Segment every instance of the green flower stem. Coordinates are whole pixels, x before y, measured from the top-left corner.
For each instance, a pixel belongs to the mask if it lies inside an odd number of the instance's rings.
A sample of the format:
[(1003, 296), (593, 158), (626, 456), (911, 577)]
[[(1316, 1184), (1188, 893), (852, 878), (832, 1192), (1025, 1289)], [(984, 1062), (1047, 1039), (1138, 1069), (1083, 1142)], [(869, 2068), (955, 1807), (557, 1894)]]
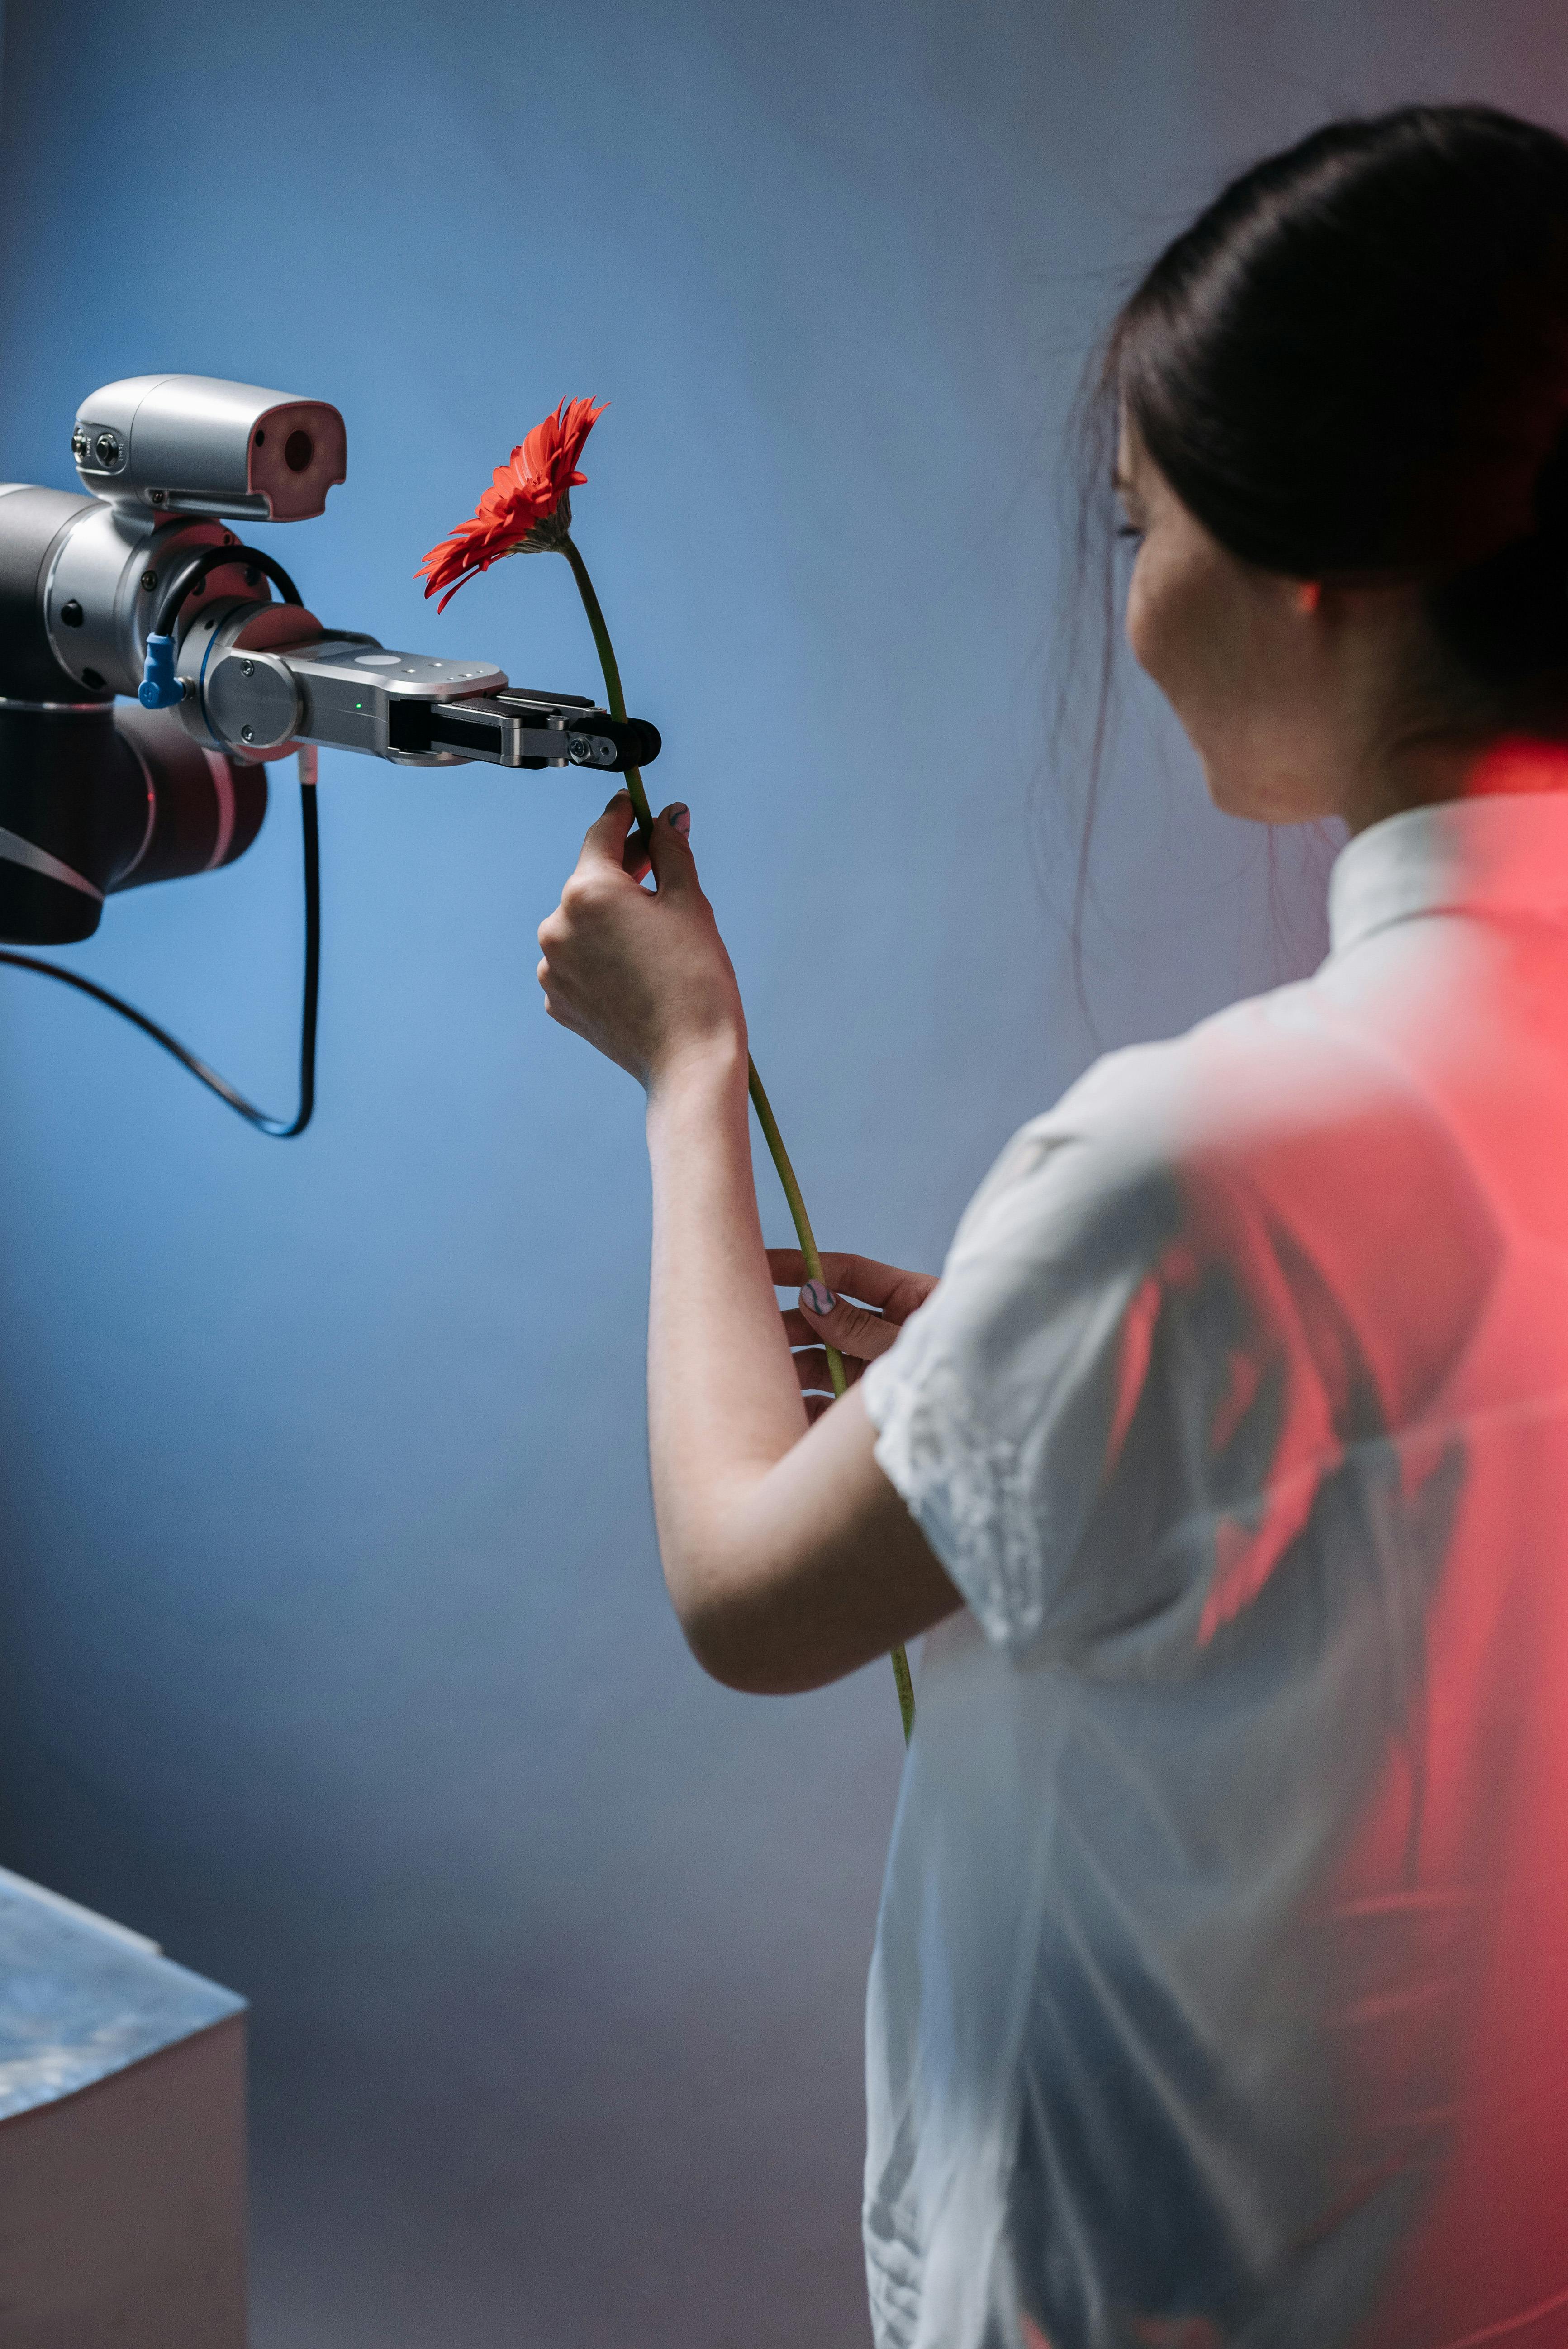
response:
[[(569, 533), (561, 540), (560, 548), (571, 565), (599, 657), (606, 689), (610, 714), (617, 722), (625, 722), (626, 709), (618, 666), (603, 615), (585, 564)], [(639, 769), (632, 766), (625, 771), (627, 784), (639, 826), (651, 830), (652, 816)]]
[[(822, 1266), (805, 1203), (769, 1099), (754, 1062), (748, 1058), (748, 1093), (791, 1215), (808, 1280), (822, 1281)], [(627, 715), (619, 671), (608, 629), (586, 565), (570, 535), (563, 537), (560, 550), (570, 563), (601, 662), (611, 717), (624, 723)], [(914, 1695), (905, 1651), (902, 1645), (892, 1651), (892, 1661), (906, 1745), (914, 1724)], [(653, 818), (639, 768), (625, 769), (626, 782), (639, 827), (651, 833)], [(836, 1398), (845, 1393), (848, 1383), (841, 1355), (831, 1346), (825, 1348), (830, 1380)]]

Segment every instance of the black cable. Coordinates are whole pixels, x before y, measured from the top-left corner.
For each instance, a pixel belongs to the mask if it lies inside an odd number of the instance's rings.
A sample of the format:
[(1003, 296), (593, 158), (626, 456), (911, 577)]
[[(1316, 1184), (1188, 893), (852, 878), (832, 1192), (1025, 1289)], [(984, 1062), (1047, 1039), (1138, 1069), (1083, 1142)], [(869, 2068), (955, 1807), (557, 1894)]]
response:
[(299, 1106), (292, 1122), (267, 1115), (150, 1018), (97, 983), (60, 966), (7, 949), (0, 949), (0, 963), (59, 980), (118, 1013), (156, 1042), (263, 1135), (285, 1140), (301, 1134), (310, 1123), (314, 1107), (320, 951), (320, 872), (315, 785), (301, 784), (305, 932), (300, 1056)]
[(205, 579), (211, 571), (238, 564), (262, 572), (280, 588), (284, 602), (301, 606), (304, 601), (297, 587), (283, 566), (265, 552), (236, 543), (203, 548), (180, 567), (163, 591), (149, 635), (169, 636), (181, 607), (198, 583)]

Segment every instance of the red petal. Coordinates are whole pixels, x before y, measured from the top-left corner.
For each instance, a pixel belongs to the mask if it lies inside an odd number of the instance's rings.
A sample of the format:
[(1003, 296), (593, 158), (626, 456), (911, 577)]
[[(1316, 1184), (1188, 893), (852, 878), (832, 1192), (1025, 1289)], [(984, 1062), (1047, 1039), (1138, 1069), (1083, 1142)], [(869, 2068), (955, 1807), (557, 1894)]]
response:
[(427, 597), (437, 592), (455, 572), (459, 574), (438, 607), (441, 611), (460, 585), (526, 541), (536, 527), (552, 518), (568, 489), (583, 484), (587, 477), (575, 468), (583, 445), (604, 406), (589, 399), (564, 399), (512, 450), (508, 466), (495, 468), (490, 487), (482, 494), (473, 517), (460, 523), (424, 558), (414, 576), (428, 576)]

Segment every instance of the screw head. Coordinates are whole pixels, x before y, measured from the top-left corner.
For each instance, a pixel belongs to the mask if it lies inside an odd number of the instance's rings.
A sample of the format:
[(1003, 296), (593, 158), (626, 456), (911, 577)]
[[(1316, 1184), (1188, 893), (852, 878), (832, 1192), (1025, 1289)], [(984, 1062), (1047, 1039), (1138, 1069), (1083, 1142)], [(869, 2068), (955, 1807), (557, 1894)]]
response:
[(83, 608), (79, 602), (73, 598), (62, 606), (60, 616), (62, 622), (68, 626), (78, 627), (83, 625), (84, 616)]
[(568, 740), (568, 755), (573, 763), (584, 763), (590, 761), (593, 755), (591, 745), (587, 738), (580, 735), (571, 735)]
[(254, 675), (254, 663), (249, 659), (242, 659), (241, 663), (241, 674), (247, 678)]
[(249, 725), (243, 725), (241, 730), (242, 739), (247, 742), (253, 740), (253, 729)]
[(141, 574), (140, 585), (143, 591), (150, 593), (155, 589), (158, 584), (158, 575), (155, 570), (148, 569)]

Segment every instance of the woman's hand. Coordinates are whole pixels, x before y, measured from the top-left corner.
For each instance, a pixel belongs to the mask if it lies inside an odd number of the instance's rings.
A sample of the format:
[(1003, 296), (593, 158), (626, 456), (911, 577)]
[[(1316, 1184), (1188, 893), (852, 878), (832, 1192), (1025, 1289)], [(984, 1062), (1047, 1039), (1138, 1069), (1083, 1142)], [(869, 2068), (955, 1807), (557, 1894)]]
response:
[[(814, 1422), (833, 1402), (824, 1348), (830, 1344), (841, 1353), (850, 1384), (861, 1379), (867, 1362), (892, 1347), (902, 1325), (938, 1286), (938, 1276), (912, 1271), (849, 1254), (824, 1254), (821, 1258), (823, 1280), (800, 1287), (799, 1304), (781, 1314), (785, 1334), (791, 1349), (809, 1420)], [(777, 1288), (805, 1282), (805, 1266), (798, 1250), (769, 1249), (769, 1270)], [(846, 1292), (864, 1305), (844, 1301)]]
[[(563, 887), (559, 906), (540, 927), (538, 976), (550, 1016), (622, 1066), (651, 1092), (681, 1058), (716, 1045), (745, 1060), (745, 1021), (733, 970), (708, 903), (698, 883), (687, 839), (689, 815), (679, 802), (659, 814), (648, 841), (633, 834), (630, 795), (622, 791), (587, 833), (576, 868)], [(651, 868), (657, 894), (639, 885)]]

